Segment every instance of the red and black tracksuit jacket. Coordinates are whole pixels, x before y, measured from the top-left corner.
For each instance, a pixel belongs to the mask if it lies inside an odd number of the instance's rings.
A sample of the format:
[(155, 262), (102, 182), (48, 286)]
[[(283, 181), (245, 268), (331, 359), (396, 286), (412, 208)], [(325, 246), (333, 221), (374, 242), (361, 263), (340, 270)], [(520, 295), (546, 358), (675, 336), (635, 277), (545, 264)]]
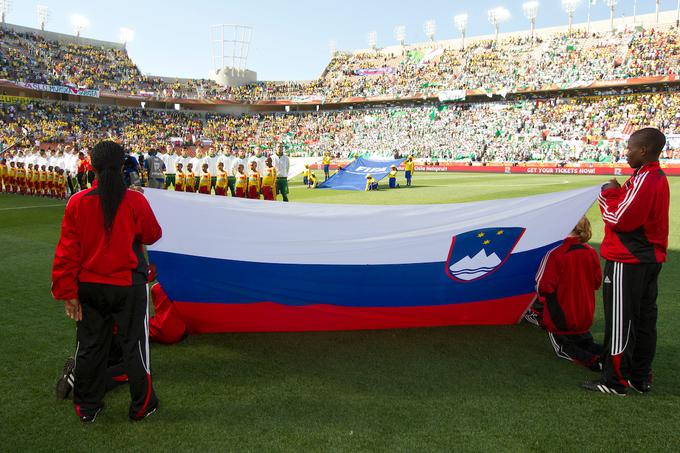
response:
[(599, 198), (599, 202), (605, 227), (605, 234), (601, 248), (601, 255), (605, 259), (603, 301), (605, 316), (603, 379), (609, 387), (624, 391), (628, 386), (628, 380), (637, 381), (648, 379), (656, 348), (656, 323), (658, 312), (656, 301), (658, 294), (658, 277), (666, 257), (668, 244), (670, 195), (668, 182), (657, 161), (640, 167), (622, 187), (603, 190)]
[(543, 324), (548, 332), (560, 335), (574, 335), (587, 333), (592, 325), (594, 315), (595, 291), (601, 286), (602, 276), (599, 259), (596, 251), (588, 245), (580, 243), (579, 238), (573, 237), (567, 237), (562, 244), (551, 251), (544, 257), (536, 277), (539, 300), (544, 303), (543, 318)]
[(632, 177), (626, 181), (622, 187), (603, 190), (598, 199), (605, 227), (605, 234), (600, 251), (603, 258), (609, 261), (632, 264), (643, 263), (665, 263), (668, 244), (669, 219), (668, 219), (670, 196), (668, 181), (658, 162), (654, 162), (645, 165), (636, 171)]
[(74, 403), (78, 416), (95, 415), (103, 406), (103, 399), (109, 382), (105, 366), (115, 322), (118, 329), (125, 371), (128, 377), (131, 396), (129, 415), (132, 419), (140, 419), (157, 406), (158, 400), (153, 389), (150, 369), (148, 330), (147, 264), (142, 247), (156, 242), (162, 236), (162, 231), (148, 203), (142, 194), (127, 190), (118, 209), (110, 234), (106, 235), (97, 184), (92, 188), (75, 194), (66, 206), (61, 235), (54, 257), (52, 293), (56, 299), (80, 299), (84, 318), (76, 324), (76, 364), (74, 368)]
[(147, 283), (148, 268), (142, 245), (155, 243), (162, 236), (162, 230), (144, 196), (140, 193), (128, 189), (120, 205), (109, 238), (104, 235), (104, 223), (96, 182), (94, 187), (76, 194), (71, 197), (66, 207), (62, 224), (62, 234), (56, 249), (52, 274), (52, 293), (55, 299), (62, 300), (78, 298), (78, 283), (95, 283), (119, 286), (128, 286)]

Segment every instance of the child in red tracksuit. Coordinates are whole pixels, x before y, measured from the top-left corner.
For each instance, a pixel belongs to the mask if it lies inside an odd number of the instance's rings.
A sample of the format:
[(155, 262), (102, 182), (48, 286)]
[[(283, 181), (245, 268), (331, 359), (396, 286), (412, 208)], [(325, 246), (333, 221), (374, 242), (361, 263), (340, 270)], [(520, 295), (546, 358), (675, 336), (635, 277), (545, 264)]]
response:
[[(182, 317), (159, 283), (158, 282), (152, 285), (150, 291), (154, 309), (154, 314), (149, 320), (149, 337), (150, 341), (164, 344), (173, 344), (182, 340), (188, 336), (188, 329)], [(149, 272), (149, 283), (151, 284), (156, 278), (156, 270), (154, 265), (151, 265)]]
[(583, 217), (563, 243), (548, 253), (542, 261), (536, 278), (539, 297), (538, 303), (543, 305), (541, 325), (548, 331), (550, 341), (558, 357), (576, 362), (595, 371), (601, 371), (602, 346), (595, 343), (590, 332), (594, 317), (595, 291), (601, 286), (602, 276), (598, 253), (586, 243), (592, 236), (590, 223), (587, 218)]

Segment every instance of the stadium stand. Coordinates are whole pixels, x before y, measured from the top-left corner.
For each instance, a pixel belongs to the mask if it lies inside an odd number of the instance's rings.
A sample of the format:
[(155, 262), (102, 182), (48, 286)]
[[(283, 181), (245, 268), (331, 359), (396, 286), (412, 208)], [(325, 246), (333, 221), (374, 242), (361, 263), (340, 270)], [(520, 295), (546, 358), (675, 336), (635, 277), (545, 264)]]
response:
[[(653, 125), (673, 137), (680, 131), (680, 92), (496, 102), (372, 108), (284, 114), (278, 113), (242, 115), (207, 114), (33, 101), (28, 103), (2, 103), (0, 122), (0, 141), (9, 145), (19, 136), (26, 136), (25, 145), (73, 144), (86, 147), (106, 137), (121, 137), (132, 150), (143, 152), (171, 144), (202, 148), (213, 146), (225, 150), (269, 150), (275, 143), (284, 142), (291, 155), (304, 156), (321, 155), (327, 151), (340, 158), (348, 158), (365, 151), (375, 155), (411, 154), (429, 162), (449, 161), (472, 162), (616, 162), (622, 158), (626, 133), (645, 125)], [(665, 157), (673, 159), (680, 157), (676, 149), (669, 149)]]
[[(11, 155), (35, 148), (84, 149), (103, 139), (117, 136), (131, 150), (140, 154), (169, 145), (182, 148), (189, 156), (212, 148), (227, 154), (245, 150), (255, 154), (266, 153), (281, 141), (291, 156), (319, 156), (329, 152), (338, 159), (348, 159), (357, 155), (414, 155), (420, 164), (450, 163), (468, 165), (546, 163), (569, 166), (584, 163), (610, 166), (622, 160), (627, 136), (638, 127), (656, 126), (671, 138), (663, 159), (670, 163), (680, 158), (680, 94), (677, 75), (680, 52), (677, 29), (667, 25), (654, 28), (621, 29), (616, 32), (553, 31), (533, 38), (509, 35), (498, 42), (472, 39), (464, 50), (452, 45), (395, 47), (387, 49), (335, 54), (319, 79), (306, 82), (259, 82), (236, 87), (221, 87), (213, 81), (144, 76), (121, 45), (68, 39), (31, 29), (4, 27), (0, 31), (0, 85), (12, 91), (12, 83), (35, 83), (97, 90), (101, 97), (96, 103), (87, 97), (51, 97), (52, 101), (31, 99), (21, 90), (19, 96), (0, 96), (0, 145), (15, 145)], [(195, 111), (161, 109), (139, 107), (139, 99), (192, 100)], [(237, 107), (233, 113), (217, 113), (221, 99)], [(441, 100), (444, 92), (462, 93), (459, 98), (451, 97)], [(283, 111), (288, 104), (307, 107)]]
[(465, 50), (449, 47), (403, 47), (398, 54), (390, 50), (335, 54), (320, 79), (309, 82), (259, 82), (238, 87), (221, 87), (209, 80), (173, 79), (144, 76), (123, 49), (62, 42), (46, 39), (37, 33), (19, 32), (2, 29), (0, 33), (0, 78), (12, 81), (72, 85), (84, 88), (95, 88), (116, 93), (143, 94), (157, 98), (186, 98), (223, 99), (252, 103), (262, 101), (303, 98), (335, 99), (386, 96), (394, 98), (437, 94), (440, 90), (494, 90), (511, 93), (517, 90), (537, 90), (547, 86), (566, 87), (570, 85), (631, 78), (676, 75), (680, 48), (675, 29), (624, 30), (613, 35), (609, 33), (564, 32), (537, 39), (510, 37), (502, 40), (497, 44), (489, 40), (473, 41)]

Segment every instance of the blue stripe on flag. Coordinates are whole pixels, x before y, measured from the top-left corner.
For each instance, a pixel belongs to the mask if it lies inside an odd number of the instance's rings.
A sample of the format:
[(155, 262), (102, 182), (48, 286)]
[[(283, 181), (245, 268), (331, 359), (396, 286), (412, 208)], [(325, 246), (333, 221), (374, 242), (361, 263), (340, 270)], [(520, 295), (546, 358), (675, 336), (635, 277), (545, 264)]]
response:
[(150, 261), (157, 265), (159, 281), (172, 300), (187, 302), (230, 303), (274, 302), (292, 306), (315, 304), (328, 304), (350, 307), (399, 307), (444, 305), (497, 299), (530, 293), (535, 289), (534, 275), (542, 258), (558, 242), (540, 248), (510, 255), (505, 264), (492, 274), (479, 280), (465, 283), (456, 281), (446, 275), (445, 262), (385, 265), (324, 265), (261, 263), (225, 260), (154, 251), (149, 251)]

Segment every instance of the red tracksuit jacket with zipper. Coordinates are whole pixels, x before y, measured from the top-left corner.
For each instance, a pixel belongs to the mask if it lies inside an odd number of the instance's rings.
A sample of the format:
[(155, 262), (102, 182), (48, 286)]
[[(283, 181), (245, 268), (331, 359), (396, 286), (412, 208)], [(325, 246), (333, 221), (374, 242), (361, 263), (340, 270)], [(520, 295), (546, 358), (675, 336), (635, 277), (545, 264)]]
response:
[(143, 194), (128, 189), (120, 205), (109, 238), (104, 233), (104, 221), (96, 181), (93, 187), (72, 196), (66, 206), (62, 224), (61, 236), (55, 252), (52, 274), (52, 295), (57, 300), (74, 299), (78, 297), (78, 282), (107, 284), (117, 286), (127, 286), (146, 283), (148, 266), (142, 246), (155, 243), (162, 235), (162, 230), (149, 204)]
[(668, 181), (658, 162), (653, 162), (639, 168), (630, 179), (626, 181), (622, 187), (603, 190), (598, 199), (605, 226), (605, 234), (600, 250), (602, 257), (610, 261), (635, 264), (640, 263), (665, 263), (668, 243), (670, 195)]
[(594, 315), (595, 297), (595, 291), (601, 286), (602, 276), (599, 259), (596, 251), (587, 244), (581, 244), (578, 237), (567, 237), (562, 244), (548, 253), (541, 264), (536, 278), (538, 291), (540, 299), (544, 304), (543, 317), (543, 324), (547, 331), (559, 335), (583, 334), (588, 332), (592, 325)]

